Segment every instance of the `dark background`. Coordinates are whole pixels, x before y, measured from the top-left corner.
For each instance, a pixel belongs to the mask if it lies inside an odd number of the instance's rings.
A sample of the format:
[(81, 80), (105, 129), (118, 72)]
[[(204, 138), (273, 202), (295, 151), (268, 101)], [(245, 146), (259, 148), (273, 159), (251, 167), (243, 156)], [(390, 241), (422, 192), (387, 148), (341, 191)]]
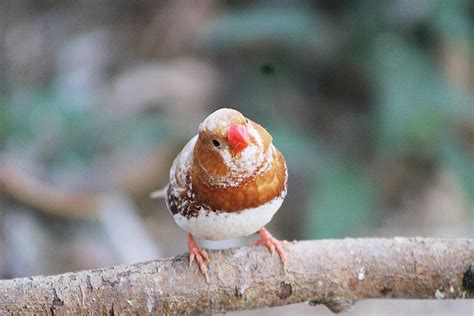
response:
[[(199, 122), (218, 107), (233, 107), (268, 128), (289, 166), (289, 193), (283, 206), (268, 228), (281, 239), (338, 238), (364, 236), (418, 236), (459, 237), (474, 236), (474, 68), (474, 2), (458, 0), (327, 1), (81, 1), (1, 1), (0, 6), (0, 278), (58, 273), (171, 256), (186, 251), (185, 233), (176, 226), (162, 201), (150, 201), (148, 194), (166, 183), (171, 162), (189, 138), (196, 133)], [(454, 308), (467, 315), (473, 305), (459, 302), (453, 305), (439, 305), (439, 314)], [(384, 304), (368, 302), (359, 307), (360, 313), (378, 313)], [(406, 303), (407, 312), (431, 311), (421, 304)], [(312, 313), (315, 308), (293, 307), (293, 313)], [(397, 304), (386, 302), (386, 313), (399, 311)], [(249, 239), (221, 244), (216, 247), (248, 243)], [(284, 307), (273, 312), (288, 313)]]

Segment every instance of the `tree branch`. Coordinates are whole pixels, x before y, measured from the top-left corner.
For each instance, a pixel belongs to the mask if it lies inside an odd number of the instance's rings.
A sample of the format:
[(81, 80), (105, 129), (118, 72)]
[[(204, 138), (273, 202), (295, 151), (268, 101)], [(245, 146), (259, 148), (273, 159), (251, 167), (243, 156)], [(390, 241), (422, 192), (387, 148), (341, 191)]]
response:
[(225, 312), (282, 305), (308, 301), (314, 304), (324, 304), (334, 311), (344, 310), (359, 300), (373, 298), (409, 298), (413, 299), (474, 298), (474, 239), (391, 238), (387, 239), (358, 239), (303, 241), (290, 244), (287, 248), (288, 259), (286, 269), (282, 269), (278, 256), (271, 256), (264, 247), (248, 247), (210, 252), (211, 259), (209, 263), (210, 283), (206, 283), (195, 264), (189, 269), (187, 255), (151, 262), (50, 276), (42, 276), (0, 281), (0, 314), (37, 313), (104, 313), (144, 314), (152, 312), (158, 314), (214, 312)]

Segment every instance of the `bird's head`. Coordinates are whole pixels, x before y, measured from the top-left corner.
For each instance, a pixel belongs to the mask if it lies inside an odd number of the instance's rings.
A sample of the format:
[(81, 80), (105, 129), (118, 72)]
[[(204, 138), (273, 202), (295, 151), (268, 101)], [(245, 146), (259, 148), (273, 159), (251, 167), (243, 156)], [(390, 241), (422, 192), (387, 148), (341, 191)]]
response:
[(246, 118), (238, 111), (231, 109), (224, 108), (216, 111), (209, 115), (201, 124), (193, 155), (193, 168), (201, 181), (207, 181), (209, 185), (224, 186), (234, 186), (238, 185), (265, 167), (270, 163), (272, 158), (271, 147), (272, 139), (269, 133), (262, 127), (256, 123)]

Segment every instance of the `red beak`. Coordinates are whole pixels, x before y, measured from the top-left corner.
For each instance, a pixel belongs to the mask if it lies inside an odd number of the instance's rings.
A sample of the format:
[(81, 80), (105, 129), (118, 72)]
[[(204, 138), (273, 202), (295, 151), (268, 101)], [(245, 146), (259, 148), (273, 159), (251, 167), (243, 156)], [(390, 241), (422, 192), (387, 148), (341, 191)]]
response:
[(228, 132), (227, 139), (230, 146), (234, 154), (235, 154), (246, 148), (249, 144), (249, 135), (247, 129), (244, 125), (236, 124), (230, 126), (230, 128)]

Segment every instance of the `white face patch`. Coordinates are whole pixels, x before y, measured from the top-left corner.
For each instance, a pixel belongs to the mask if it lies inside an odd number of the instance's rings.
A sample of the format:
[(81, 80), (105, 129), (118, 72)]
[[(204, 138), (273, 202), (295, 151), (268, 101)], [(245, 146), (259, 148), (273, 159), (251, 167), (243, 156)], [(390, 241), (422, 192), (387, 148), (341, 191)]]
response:
[(264, 147), (261, 137), (257, 130), (250, 124), (246, 124), (249, 134), (256, 143), (252, 143), (237, 156), (232, 155), (228, 147), (222, 147), (219, 151), (224, 163), (228, 168), (230, 174), (220, 177), (208, 177), (210, 184), (226, 187), (235, 187), (239, 185), (246, 179), (251, 176), (257, 176), (268, 170), (273, 161), (273, 145), (270, 146), (266, 153), (263, 151)]
[(278, 210), (284, 199), (284, 195), (281, 195), (266, 203), (258, 207), (230, 213), (217, 211), (213, 212), (203, 209), (201, 209), (198, 216), (188, 218), (176, 213), (173, 217), (176, 223), (185, 231), (195, 236), (208, 240), (222, 240), (251, 235), (267, 224)]

